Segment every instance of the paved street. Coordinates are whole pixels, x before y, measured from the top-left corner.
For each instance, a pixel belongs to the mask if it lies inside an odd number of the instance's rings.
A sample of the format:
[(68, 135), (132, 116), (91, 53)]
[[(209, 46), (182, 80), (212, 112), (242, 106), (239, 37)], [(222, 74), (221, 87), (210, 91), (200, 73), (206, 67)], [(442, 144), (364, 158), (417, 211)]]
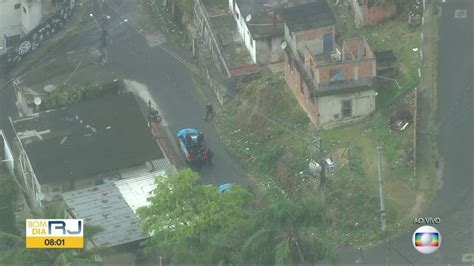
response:
[[(442, 221), (438, 226), (443, 238), (442, 248), (436, 254), (422, 255), (416, 252), (411, 245), (411, 239), (414, 227), (390, 241), (390, 252), (387, 252), (389, 244), (385, 242), (372, 248), (360, 252), (352, 248), (341, 249), (337, 260), (338, 264), (352, 264), (358, 261), (362, 264), (382, 265), (386, 263), (409, 265), (430, 264), (443, 265), (474, 264), (474, 232), (473, 149), (473, 93), (474, 87), (473, 50), (474, 0), (447, 0), (441, 4), (441, 12), (439, 18), (439, 29), (440, 33), (438, 67), (438, 119), (440, 130), (438, 138), (440, 161), (443, 170), (441, 186), (435, 199), (423, 217), (440, 217)], [(176, 158), (182, 158), (173, 140), (175, 130), (184, 127), (196, 127), (202, 130), (210, 147), (215, 153), (214, 166), (202, 168), (201, 174), (204, 182), (218, 184), (228, 182), (249, 183), (245, 173), (220, 141), (212, 122), (204, 122), (204, 106), (206, 101), (194, 87), (191, 73), (180, 63), (159, 46), (166, 40), (156, 35), (151, 36), (140, 28), (137, 22), (142, 19), (137, 7), (137, 1), (107, 0), (103, 11), (111, 16), (108, 52), (108, 62), (104, 67), (105, 71), (113, 72), (133, 84), (133, 89), (145, 99), (148, 92), (156, 103), (164, 119), (162, 125)], [(72, 38), (52, 55), (44, 59), (66, 56), (68, 51), (79, 50), (86, 47), (97, 47), (99, 43), (99, 29), (93, 28)], [(7, 121), (5, 114), (11, 114), (14, 106), (12, 101), (13, 91), (0, 88), (0, 129)], [(455, 10), (467, 10), (467, 18), (454, 18)], [(98, 14), (98, 5), (94, 4), (94, 14)]]
[[(204, 183), (221, 184), (227, 182), (232, 182), (247, 185), (248, 179), (244, 171), (238, 163), (237, 159), (232, 157), (220, 140), (212, 122), (204, 122), (206, 100), (194, 87), (191, 74), (189, 70), (159, 46), (165, 42), (164, 38), (156, 34), (152, 35), (142, 30), (138, 22), (143, 20), (143, 15), (139, 10), (137, 1), (108, 0), (101, 9), (98, 1), (93, 2), (92, 13), (101, 27), (101, 13), (110, 16), (107, 28), (109, 33), (108, 44), (108, 62), (103, 67), (103, 73), (111, 73), (124, 79), (134, 92), (143, 99), (143, 105), (149, 100), (156, 103), (163, 117), (162, 128), (174, 157), (178, 159), (178, 163), (183, 166), (184, 162), (174, 139), (175, 132), (180, 128), (187, 127), (196, 127), (204, 133), (206, 141), (214, 153), (213, 166), (205, 166), (201, 169), (200, 174)], [(79, 51), (89, 47), (97, 48), (100, 44), (100, 32), (96, 26), (68, 40), (51, 54), (41, 61), (47, 62), (54, 58), (58, 61), (67, 61), (59, 58), (68, 57), (69, 51)], [(77, 80), (82, 72), (80, 68), (73, 78)], [(102, 71), (97, 70), (98, 74), (93, 74), (96, 81), (97, 75), (101, 75)], [(68, 77), (70, 71), (62, 74)], [(83, 77), (86, 82), (88, 77)]]
[[(111, 35), (111, 43), (108, 48), (109, 64), (112, 70), (127, 79), (139, 82), (146, 85), (162, 113), (164, 120), (163, 126), (168, 130), (168, 137), (172, 138), (178, 129), (184, 127), (196, 127), (202, 131), (208, 144), (215, 154), (212, 166), (204, 166), (200, 172), (204, 182), (218, 184), (226, 182), (235, 182), (247, 185), (247, 179), (244, 171), (238, 164), (236, 158), (232, 158), (231, 154), (225, 149), (224, 144), (220, 141), (212, 122), (204, 122), (204, 111), (205, 101), (194, 87), (191, 74), (184, 66), (158, 46), (150, 47), (146, 39), (146, 33), (139, 33), (136, 26), (132, 26), (136, 16), (142, 16), (142, 14), (136, 14), (136, 1), (127, 1), (120, 10), (114, 11), (129, 19), (132, 23), (126, 23), (115, 33)], [(173, 145), (174, 151), (178, 153), (177, 147)], [(182, 154), (176, 154), (180, 159)], [(172, 140), (170, 144), (176, 144)]]
[[(416, 252), (412, 246), (411, 239), (415, 226), (405, 233), (393, 239), (390, 244), (390, 253), (387, 241), (373, 248), (365, 250), (361, 253), (351, 248), (343, 249), (339, 252), (338, 264), (350, 264), (355, 263), (380, 265), (389, 262), (396, 265), (418, 265), (422, 264), (445, 265), (474, 265), (474, 211), (473, 136), (473, 92), (474, 86), (473, 49), (474, 1), (466, 0), (447, 0), (441, 3), (441, 11), (439, 19), (439, 36), (440, 34), (438, 65), (438, 109), (437, 118), (440, 128), (438, 140), (440, 158), (440, 166), (444, 166), (440, 188), (436, 197), (431, 206), (421, 217), (440, 217), (442, 222), (436, 226), (442, 235), (442, 247), (437, 253), (429, 255), (422, 255)], [(467, 18), (455, 18), (455, 10), (467, 10)]]

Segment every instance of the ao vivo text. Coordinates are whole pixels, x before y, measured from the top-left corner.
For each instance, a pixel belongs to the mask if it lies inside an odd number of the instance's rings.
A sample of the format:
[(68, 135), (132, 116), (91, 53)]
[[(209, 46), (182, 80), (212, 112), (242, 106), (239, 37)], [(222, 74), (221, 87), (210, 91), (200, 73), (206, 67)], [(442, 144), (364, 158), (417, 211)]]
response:
[(441, 223), (441, 219), (438, 217), (417, 217), (415, 218), (414, 219), (414, 224), (439, 224)]

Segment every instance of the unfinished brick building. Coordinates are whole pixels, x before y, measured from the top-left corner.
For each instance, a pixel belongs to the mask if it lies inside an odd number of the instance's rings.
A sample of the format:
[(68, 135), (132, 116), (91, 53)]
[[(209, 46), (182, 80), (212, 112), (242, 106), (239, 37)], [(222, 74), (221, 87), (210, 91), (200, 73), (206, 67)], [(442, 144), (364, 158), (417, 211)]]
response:
[[(327, 36), (334, 35), (334, 28), (332, 24), (335, 20), (326, 3), (320, 2), (317, 4), (310, 4), (303, 8), (313, 15), (305, 18), (301, 17), (302, 13), (298, 12), (294, 13), (290, 10), (284, 13), (285, 19), (285, 38), (287, 42), (285, 61), (285, 78), (289, 87), (315, 126), (329, 127), (359, 120), (375, 110), (375, 90), (371, 87), (373, 79), (376, 75), (376, 60), (374, 54), (364, 38), (347, 39), (343, 43), (341, 49), (335, 48), (334, 39), (330, 40)], [(327, 11), (315, 17), (315, 13), (311, 12), (311, 8)], [(298, 18), (292, 18), (294, 14)]]

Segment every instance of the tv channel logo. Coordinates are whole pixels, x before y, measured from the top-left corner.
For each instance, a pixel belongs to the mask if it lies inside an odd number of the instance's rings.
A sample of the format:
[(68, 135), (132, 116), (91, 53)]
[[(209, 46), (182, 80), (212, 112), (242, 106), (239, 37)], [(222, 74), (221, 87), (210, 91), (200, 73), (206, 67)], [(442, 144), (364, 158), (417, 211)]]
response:
[(431, 226), (426, 225), (420, 227), (416, 229), (413, 235), (412, 240), (413, 247), (422, 254), (432, 254), (440, 248), (442, 240), (440, 232), (435, 228)]
[(26, 219), (26, 248), (84, 248), (83, 225), (83, 219)]

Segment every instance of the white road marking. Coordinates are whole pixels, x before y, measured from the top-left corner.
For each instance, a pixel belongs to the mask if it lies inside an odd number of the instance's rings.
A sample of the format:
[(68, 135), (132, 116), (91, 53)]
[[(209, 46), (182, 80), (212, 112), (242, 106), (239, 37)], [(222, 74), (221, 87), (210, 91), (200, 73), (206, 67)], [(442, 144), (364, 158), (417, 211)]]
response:
[(465, 262), (474, 262), (474, 253), (467, 253), (469, 254), (464, 254), (462, 258), (462, 261)]

